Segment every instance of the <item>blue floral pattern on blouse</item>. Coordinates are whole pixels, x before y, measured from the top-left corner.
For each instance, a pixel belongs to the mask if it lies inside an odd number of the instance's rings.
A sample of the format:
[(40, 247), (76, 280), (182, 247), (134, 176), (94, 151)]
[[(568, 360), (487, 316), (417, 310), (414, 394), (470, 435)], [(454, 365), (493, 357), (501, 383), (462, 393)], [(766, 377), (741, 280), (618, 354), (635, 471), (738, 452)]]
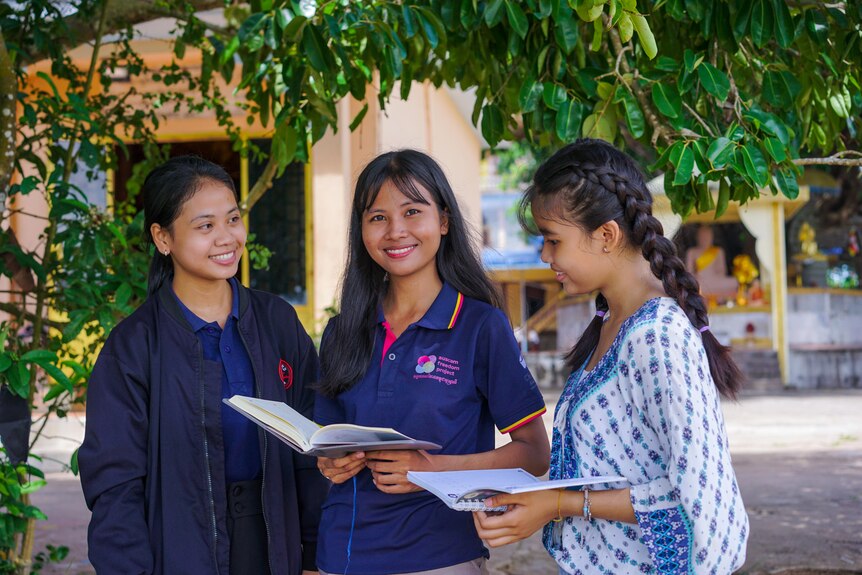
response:
[[(744, 564), (749, 523), (734, 474), (720, 405), (700, 335), (673, 298), (657, 298), (650, 300), (624, 322), (610, 349), (590, 372), (577, 371), (569, 377), (555, 412), (550, 479), (618, 474), (628, 479), (637, 525), (596, 519), (588, 523), (579, 515), (545, 526), (544, 544), (564, 572), (578, 575), (666, 574), (727, 575)], [(596, 489), (627, 487), (621, 484), (596, 485)]]

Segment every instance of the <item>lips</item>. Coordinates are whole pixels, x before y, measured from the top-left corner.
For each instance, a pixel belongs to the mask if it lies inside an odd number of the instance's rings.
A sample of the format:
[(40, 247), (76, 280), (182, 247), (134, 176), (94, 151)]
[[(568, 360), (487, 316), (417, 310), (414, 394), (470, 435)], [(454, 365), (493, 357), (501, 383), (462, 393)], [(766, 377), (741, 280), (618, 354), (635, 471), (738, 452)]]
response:
[(414, 251), (417, 246), (415, 245), (411, 245), (409, 246), (405, 246), (394, 248), (389, 248), (383, 250), (386, 255), (391, 258), (398, 259), (403, 258), (407, 256)]

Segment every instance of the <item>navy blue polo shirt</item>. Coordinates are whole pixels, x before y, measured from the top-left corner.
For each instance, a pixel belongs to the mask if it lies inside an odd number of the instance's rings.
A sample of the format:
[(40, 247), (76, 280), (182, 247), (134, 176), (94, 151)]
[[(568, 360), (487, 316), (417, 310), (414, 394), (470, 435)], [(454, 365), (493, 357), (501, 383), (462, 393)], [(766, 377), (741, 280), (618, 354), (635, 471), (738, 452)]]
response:
[[(318, 395), (315, 404), (315, 421), (321, 424), (344, 422), (393, 428), (415, 438), (435, 442), (443, 446), (437, 453), (468, 454), (494, 450), (494, 426), (506, 433), (545, 413), (544, 401), (522, 357), (507, 318), (499, 309), (464, 296), (446, 283), (426, 314), (395, 339), (380, 312), (372, 361), (363, 379), (334, 399)], [(351, 548), (350, 572), (368, 575), (398, 573), (436, 569), (472, 560), (488, 554), (476, 533), (471, 513), (450, 510), (442, 501), (426, 491), (407, 494), (386, 494), (376, 489), (368, 468), (357, 474), (356, 519)], [(333, 486), (325, 503), (319, 530), (317, 561), (319, 568), (330, 573), (345, 572), (353, 506), (353, 482)]]
[[(230, 277), (229, 282), (232, 289), (232, 307), (223, 329), (215, 322), (207, 322), (197, 316), (177, 298), (181, 310), (201, 343), (204, 361), (220, 364), (222, 369), (221, 397), (226, 398), (237, 395), (255, 396), (254, 372), (249, 355), (241, 339), (238, 328), (239, 310), (239, 298), (237, 280)], [(224, 448), (225, 476), (227, 483), (255, 479), (261, 475), (261, 459), (257, 425), (226, 404), (222, 404), (221, 418)]]

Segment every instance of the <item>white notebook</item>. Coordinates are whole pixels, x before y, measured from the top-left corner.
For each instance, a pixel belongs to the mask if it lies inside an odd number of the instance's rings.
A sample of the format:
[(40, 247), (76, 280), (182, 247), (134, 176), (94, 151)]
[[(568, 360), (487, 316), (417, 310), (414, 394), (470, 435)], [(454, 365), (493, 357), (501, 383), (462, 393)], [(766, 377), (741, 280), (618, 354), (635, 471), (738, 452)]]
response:
[(626, 482), (625, 478), (618, 476), (601, 476), (582, 478), (574, 478), (549, 481), (541, 480), (521, 468), (507, 469), (476, 470), (437, 472), (408, 472), (407, 479), (414, 484), (425, 489), (438, 497), (452, 509), (466, 511), (504, 511), (506, 507), (487, 508), (484, 504), (484, 500), (496, 494), (503, 493), (511, 494), (542, 490), (621, 482)]

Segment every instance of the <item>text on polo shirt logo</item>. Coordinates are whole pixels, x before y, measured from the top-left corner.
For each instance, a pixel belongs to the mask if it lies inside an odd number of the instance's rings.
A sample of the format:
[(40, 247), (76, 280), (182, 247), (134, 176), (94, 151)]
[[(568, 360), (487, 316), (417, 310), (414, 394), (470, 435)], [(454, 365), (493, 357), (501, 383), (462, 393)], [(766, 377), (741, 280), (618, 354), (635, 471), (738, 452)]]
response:
[(413, 375), (414, 379), (432, 379), (450, 385), (458, 384), (457, 376), (460, 369), (459, 361), (442, 356), (429, 355), (422, 355), (417, 360), (417, 364), (415, 368), (416, 375)]

